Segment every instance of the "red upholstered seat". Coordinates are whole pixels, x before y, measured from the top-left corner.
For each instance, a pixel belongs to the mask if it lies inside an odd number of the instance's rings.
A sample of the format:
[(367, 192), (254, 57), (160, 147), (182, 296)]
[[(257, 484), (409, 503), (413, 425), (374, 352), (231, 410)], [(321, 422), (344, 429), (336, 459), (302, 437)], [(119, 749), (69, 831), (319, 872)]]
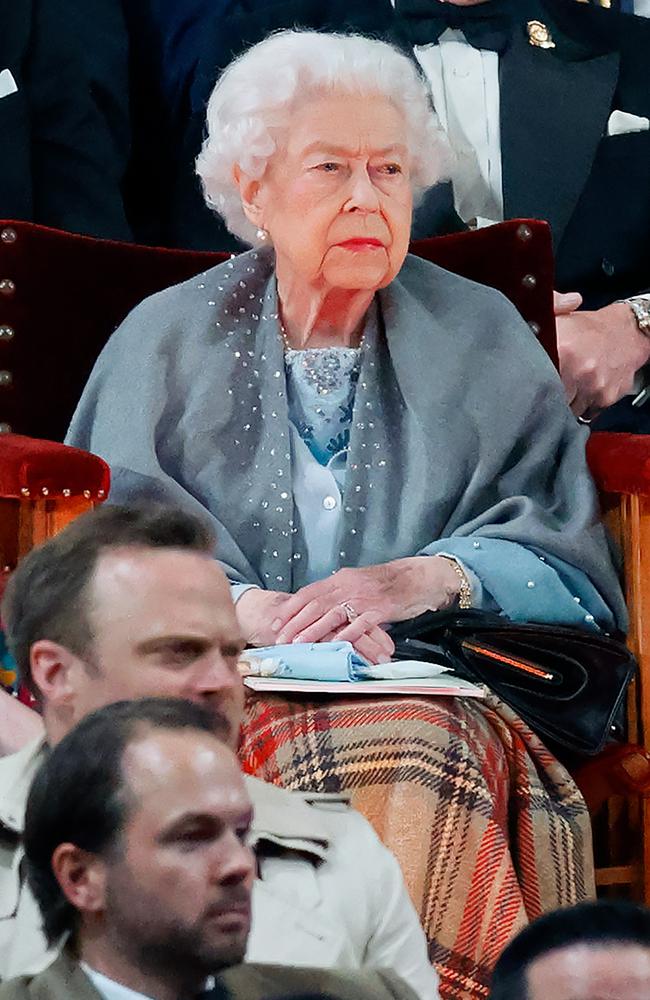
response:
[(51, 500), (82, 496), (88, 500), (103, 500), (108, 494), (110, 483), (110, 471), (108, 466), (101, 458), (61, 443), (11, 434), (0, 436), (0, 498), (47, 498)]
[(7, 575), (22, 555), (60, 530), (70, 521), (106, 498), (110, 487), (110, 469), (101, 458), (60, 443), (13, 434), (0, 434), (0, 597)]

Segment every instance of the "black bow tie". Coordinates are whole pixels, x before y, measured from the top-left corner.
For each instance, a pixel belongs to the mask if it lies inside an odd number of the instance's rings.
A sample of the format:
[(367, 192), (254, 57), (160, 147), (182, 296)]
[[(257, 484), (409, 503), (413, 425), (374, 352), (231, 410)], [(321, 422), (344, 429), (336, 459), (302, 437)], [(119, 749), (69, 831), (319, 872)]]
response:
[(502, 52), (507, 48), (512, 30), (512, 0), (493, 0), (470, 6), (463, 6), (439, 0), (396, 0), (395, 8), (402, 28), (412, 45), (424, 45), (436, 43), (446, 29), (461, 30), (469, 44), (476, 48)]

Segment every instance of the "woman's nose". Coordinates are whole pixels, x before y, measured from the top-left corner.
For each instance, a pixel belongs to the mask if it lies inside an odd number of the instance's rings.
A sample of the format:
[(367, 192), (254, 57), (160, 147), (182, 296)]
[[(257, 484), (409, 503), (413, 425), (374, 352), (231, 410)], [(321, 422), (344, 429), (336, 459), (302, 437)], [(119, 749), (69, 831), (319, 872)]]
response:
[(360, 166), (351, 173), (348, 197), (345, 207), (347, 211), (359, 210), (369, 212), (377, 211), (379, 207), (379, 200), (377, 191), (369, 175), (367, 166)]

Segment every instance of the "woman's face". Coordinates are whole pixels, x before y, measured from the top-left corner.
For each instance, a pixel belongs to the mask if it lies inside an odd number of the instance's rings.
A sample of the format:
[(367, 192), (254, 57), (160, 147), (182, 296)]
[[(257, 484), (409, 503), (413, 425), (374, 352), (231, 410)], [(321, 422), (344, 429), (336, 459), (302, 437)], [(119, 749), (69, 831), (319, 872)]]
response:
[(323, 288), (372, 289), (386, 286), (400, 270), (408, 248), (412, 211), (410, 168), (405, 122), (395, 106), (383, 96), (329, 95), (309, 100), (293, 114), (287, 145), (273, 157), (256, 192), (260, 225), (270, 233), (276, 252), (278, 278), (286, 284), (297, 282)]

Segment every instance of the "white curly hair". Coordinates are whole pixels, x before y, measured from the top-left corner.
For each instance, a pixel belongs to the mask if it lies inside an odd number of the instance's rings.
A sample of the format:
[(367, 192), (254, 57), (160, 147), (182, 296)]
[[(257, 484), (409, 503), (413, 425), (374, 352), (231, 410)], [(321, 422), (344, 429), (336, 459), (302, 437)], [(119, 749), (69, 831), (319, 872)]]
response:
[(411, 177), (415, 201), (428, 188), (450, 174), (451, 153), (430, 102), (428, 92), (412, 60), (388, 43), (361, 36), (291, 30), (286, 30), (271, 35), (234, 60), (219, 78), (207, 105), (207, 135), (195, 164), (207, 204), (222, 216), (230, 232), (251, 245), (259, 243), (255, 228), (245, 216), (233, 172), (236, 165), (256, 180), (262, 177), (270, 158), (281, 148), (295, 107), (317, 93), (384, 94), (404, 114), (412, 159)]

